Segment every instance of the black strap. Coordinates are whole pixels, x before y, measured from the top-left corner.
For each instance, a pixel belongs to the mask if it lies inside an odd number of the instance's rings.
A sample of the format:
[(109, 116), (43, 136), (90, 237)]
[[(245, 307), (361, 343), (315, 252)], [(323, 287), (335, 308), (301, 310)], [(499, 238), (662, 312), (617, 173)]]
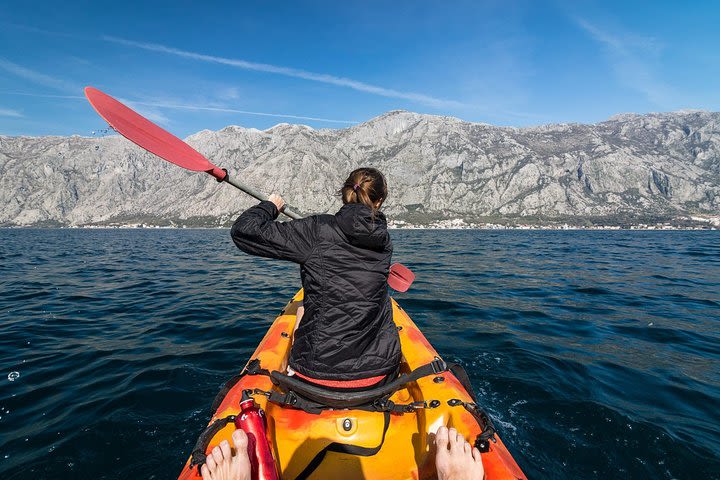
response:
[(211, 415), (215, 413), (226, 396), (233, 387), (246, 375), (261, 375), (270, 376), (270, 372), (268, 370), (260, 368), (260, 363), (258, 359), (252, 359), (242, 372), (234, 376), (229, 380), (225, 384), (218, 393), (215, 398), (210, 409)]
[(453, 363), (448, 365), (450, 371), (461, 383), (467, 392), (472, 397), (473, 402), (463, 402), (457, 399), (451, 400), (447, 403), (451, 406), (462, 405), (474, 418), (482, 430), (475, 440), (475, 445), (481, 453), (489, 451), (489, 441), (495, 442), (495, 436), (496, 430), (493, 422), (488, 413), (477, 404), (477, 397), (471, 383), (466, 371), (461, 365)]
[(468, 375), (464, 368), (460, 364), (452, 363), (448, 365), (450, 371), (461, 383), (467, 392), (476, 403), (477, 397), (475, 393), (471, 383)]
[(490, 446), (489, 442), (495, 443), (496, 441), (495, 437), (496, 429), (493, 422), (488, 413), (474, 402), (464, 402), (458, 399), (451, 399), (447, 402), (449, 406), (453, 407), (461, 405), (471, 414), (478, 424), (481, 429), (481, 433), (477, 437), (475, 441), (475, 445), (482, 454), (488, 451)]
[(319, 467), (328, 452), (340, 453), (358, 456), (373, 456), (379, 452), (384, 443), (390, 422), (390, 412), (384, 412), (384, 423), (381, 441), (379, 445), (375, 447), (365, 447), (334, 442), (328, 445), (317, 454), (310, 462), (307, 466), (296, 478), (296, 480), (305, 480)]
[(277, 371), (270, 372), (271, 378), (275, 384), (280, 386), (286, 391), (293, 391), (314, 402), (332, 408), (350, 408), (373, 403), (375, 400), (387, 397), (409, 384), (423, 377), (434, 375), (447, 371), (447, 365), (441, 358), (437, 358), (432, 362), (417, 368), (408, 374), (401, 375), (393, 381), (385, 385), (367, 390), (350, 392), (329, 390), (322, 387), (310, 384), (293, 376), (289, 376)]
[(245, 375), (245, 371), (244, 371), (229, 379), (217, 394), (212, 404), (210, 410), (212, 416), (215, 413), (226, 396), (229, 392)]
[(310, 414), (320, 414), (325, 408), (325, 406), (311, 401), (297, 394), (291, 390), (286, 393), (275, 391), (263, 392), (256, 389), (254, 393), (261, 393), (268, 397), (268, 401), (282, 406), (286, 406), (296, 408), (304, 411)]
[(205, 462), (206, 458), (205, 452), (212, 438), (223, 428), (229, 423), (234, 421), (236, 417), (235, 415), (229, 415), (231, 416), (216, 420), (205, 429), (198, 439), (191, 454), (191, 458), (190, 467), (197, 465), (199, 469)]
[(490, 442), (496, 443), (495, 435), (496, 431), (494, 424), (488, 413), (483, 409), (474, 403), (465, 403), (464, 406), (473, 416), (481, 427), (482, 431), (477, 437), (475, 441), (475, 445), (481, 453), (489, 451)]
[[(307, 399), (291, 390), (286, 393), (275, 391), (264, 391), (260, 389), (255, 389), (252, 393), (267, 396), (268, 401), (282, 406), (296, 408), (310, 414), (320, 414), (324, 410), (332, 408), (308, 399)], [(353, 407), (354, 410), (359, 410), (371, 412), (385, 412), (398, 414), (409, 413), (425, 408), (430, 409), (437, 408), (442, 403), (438, 400), (430, 400), (418, 401), (407, 404), (399, 404), (392, 401), (386, 396), (370, 403)]]

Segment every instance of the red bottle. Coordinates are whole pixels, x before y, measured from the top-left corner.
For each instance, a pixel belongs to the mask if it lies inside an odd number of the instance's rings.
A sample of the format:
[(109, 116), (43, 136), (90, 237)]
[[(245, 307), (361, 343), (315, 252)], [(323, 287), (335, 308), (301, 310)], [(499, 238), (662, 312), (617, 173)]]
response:
[(251, 480), (278, 480), (278, 476), (275, 464), (267, 437), (267, 424), (265, 414), (263, 410), (257, 406), (254, 400), (250, 395), (250, 391), (244, 390), (240, 404), (240, 411), (235, 420), (235, 424), (236, 428), (241, 429), (248, 435), (248, 451), (251, 464)]

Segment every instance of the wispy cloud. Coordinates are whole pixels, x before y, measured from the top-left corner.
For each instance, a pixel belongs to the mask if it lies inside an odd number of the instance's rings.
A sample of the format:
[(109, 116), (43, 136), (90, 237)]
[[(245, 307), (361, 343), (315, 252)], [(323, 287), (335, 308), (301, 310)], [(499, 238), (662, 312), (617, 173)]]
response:
[(118, 99), (141, 115), (153, 122), (161, 125), (168, 126), (172, 124), (172, 120), (159, 110), (156, 105), (124, 99)]
[(443, 99), (419, 93), (401, 91), (389, 88), (369, 84), (356, 80), (324, 73), (318, 73), (287, 67), (209, 55), (183, 50), (159, 44), (141, 42), (110, 36), (102, 36), (103, 40), (126, 46), (167, 54), (204, 62), (221, 64), (243, 69), (270, 73), (324, 83), (349, 88), (359, 91), (385, 97), (402, 99), (437, 108), (460, 108), (469, 106), (459, 101)]
[(9, 73), (29, 81), (33, 83), (64, 91), (79, 91), (81, 90), (80, 86), (73, 84), (62, 79), (38, 72), (0, 57), (0, 69), (4, 70)]
[(76, 95), (65, 95), (45, 94), (41, 94), (24, 92), (4, 91), (0, 91), (0, 95), (25, 96), (29, 97), (44, 98), (72, 99), (84, 99), (87, 97)]
[(0, 116), (19, 118), (24, 116), (17, 110), (2, 108), (0, 107)]
[(613, 34), (582, 18), (576, 18), (576, 23), (596, 41), (605, 47), (611, 67), (620, 81), (628, 87), (642, 94), (651, 102), (659, 106), (667, 107), (677, 95), (672, 88), (656, 76), (652, 67), (652, 59), (658, 56), (662, 48), (662, 44), (653, 38), (627, 34)]
[(271, 113), (233, 109), (235, 108), (201, 105), (166, 103), (132, 101), (131, 103), (135, 105), (140, 105), (160, 108), (216, 112), (241, 114), (259, 116), (281, 118), (287, 118), (299, 120), (324, 122), (328, 123), (349, 124), (354, 124), (359, 122), (350, 120), (340, 120), (317, 117), (296, 115), (289, 114)]
[(42, 29), (32, 26), (28, 25), (9, 22), (0, 22), (0, 25), (5, 28), (9, 28), (43, 35), (55, 37), (60, 37), (82, 39), (87, 37), (74, 33), (70, 33), (50, 30)]
[(221, 89), (217, 94), (218, 98), (222, 100), (240, 100), (240, 93), (238, 87), (227, 87)]
[[(258, 116), (277, 118), (285, 118), (297, 120), (344, 124), (354, 124), (358, 123), (357, 121), (332, 119), (317, 117), (291, 114), (262, 112), (243, 110), (223, 106), (198, 104), (189, 104), (166, 102), (119, 99), (123, 102), (139, 111), (150, 120), (165, 124), (170, 123), (170, 119), (162, 114), (156, 109), (169, 109), (184, 110), (205, 111), (223, 113), (231, 113)], [(40, 98), (50, 98), (80, 100), (86, 100), (85, 96), (45, 94), (39, 94), (26, 92), (0, 91), (0, 95), (24, 96)], [(153, 110), (145, 109), (141, 107), (153, 107)]]

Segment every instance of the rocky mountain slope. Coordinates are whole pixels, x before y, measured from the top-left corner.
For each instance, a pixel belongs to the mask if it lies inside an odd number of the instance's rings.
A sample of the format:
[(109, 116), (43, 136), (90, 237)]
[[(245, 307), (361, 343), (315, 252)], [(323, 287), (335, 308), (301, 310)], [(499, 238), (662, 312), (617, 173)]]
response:
[[(464, 218), (467, 222), (513, 222), (630, 223), (676, 219), (690, 215), (720, 215), (720, 113), (690, 112), (618, 116), (596, 125), (564, 124), (527, 128), (513, 128), (466, 122), (453, 118), (394, 111), (351, 128), (314, 130), (306, 126), (281, 124), (264, 131), (231, 126), (219, 131), (201, 131), (186, 140), (218, 165), (264, 192), (279, 192), (301, 212), (333, 212), (340, 204), (334, 193), (351, 169), (365, 165), (377, 167), (388, 176), (391, 191), (385, 209), (390, 217), (418, 224), (440, 219)], [(68, 137), (0, 137), (0, 225), (89, 225), (143, 223), (161, 225), (225, 225), (242, 209), (254, 202), (247, 196), (205, 174), (187, 172), (154, 157), (118, 135), (100, 138)]]

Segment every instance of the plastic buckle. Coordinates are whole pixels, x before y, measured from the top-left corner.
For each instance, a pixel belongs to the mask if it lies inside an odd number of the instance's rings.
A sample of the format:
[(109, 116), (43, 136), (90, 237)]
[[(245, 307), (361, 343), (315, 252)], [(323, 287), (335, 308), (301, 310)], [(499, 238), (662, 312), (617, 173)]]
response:
[(372, 404), (375, 409), (379, 411), (392, 411), (395, 406), (395, 403), (389, 400), (377, 399)]
[(406, 405), (406, 412), (412, 412), (419, 409), (428, 408), (428, 405), (426, 401), (416, 401)]
[(297, 403), (298, 399), (298, 398), (293, 391), (288, 391), (285, 396), (283, 400), (283, 403), (288, 405), (293, 406)]
[(447, 371), (447, 365), (445, 361), (438, 357), (436, 357), (431, 364), (433, 371), (434, 374), (438, 374)]
[(489, 450), (489, 446), (490, 448), (489, 442), (486, 440), (482, 440), (479, 435), (475, 440), (474, 444), (475, 448), (477, 448), (479, 452), (483, 453), (487, 453)]
[(496, 444), (497, 442), (494, 429), (481, 432), (476, 438), (474, 445), (481, 453), (485, 453), (489, 451), (490, 446), (490, 442)]

